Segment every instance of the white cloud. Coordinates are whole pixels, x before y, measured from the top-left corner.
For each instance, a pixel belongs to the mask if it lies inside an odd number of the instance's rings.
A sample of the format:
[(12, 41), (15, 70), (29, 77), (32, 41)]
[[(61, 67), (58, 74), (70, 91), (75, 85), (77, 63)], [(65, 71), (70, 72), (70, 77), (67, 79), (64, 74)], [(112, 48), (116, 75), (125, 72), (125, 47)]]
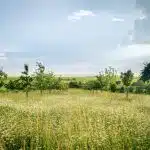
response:
[(72, 15), (68, 16), (68, 20), (72, 21), (76, 21), (81, 19), (82, 17), (87, 16), (93, 16), (91, 17), (96, 16), (92, 11), (86, 10), (81, 10), (78, 12), (73, 12)]
[(113, 17), (112, 20), (114, 22), (123, 22), (126, 21), (122, 18), (119, 18)]
[(5, 53), (1, 52), (0, 53), (0, 57), (4, 57), (5, 55)]
[(147, 15), (145, 14), (143, 9), (136, 9), (134, 13), (135, 15), (135, 20), (143, 20), (147, 18)]
[(4, 52), (0, 52), (0, 60), (6, 60), (7, 58)]
[(150, 56), (150, 44), (132, 44), (134, 45), (123, 46), (118, 48), (115, 54), (116, 57), (122, 59), (130, 59), (143, 57), (148, 56)]
[(8, 58), (4, 56), (2, 58), (0, 55), (0, 60), (6, 60)]

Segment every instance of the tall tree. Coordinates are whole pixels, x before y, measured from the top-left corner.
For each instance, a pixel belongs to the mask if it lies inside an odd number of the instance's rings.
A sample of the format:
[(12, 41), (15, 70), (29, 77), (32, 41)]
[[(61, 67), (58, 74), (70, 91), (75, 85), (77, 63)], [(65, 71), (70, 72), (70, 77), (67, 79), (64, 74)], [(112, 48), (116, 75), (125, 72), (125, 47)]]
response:
[(141, 70), (141, 75), (140, 79), (145, 82), (149, 82), (150, 80), (150, 63), (146, 63), (144, 64), (144, 68), (145, 69)]
[(128, 100), (128, 87), (131, 85), (134, 75), (131, 70), (127, 70), (127, 71), (123, 73), (122, 72), (120, 77), (122, 81), (122, 82), (126, 87), (126, 95)]
[(26, 64), (24, 64), (24, 71), (23, 71), (21, 76), (20, 77), (21, 83), (22, 81), (23, 89), (24, 89), (26, 93), (26, 97), (28, 97), (28, 94), (31, 89), (33, 79), (32, 78), (29, 74), (29, 66)]
[(96, 77), (100, 84), (101, 89), (103, 89), (105, 87), (107, 90), (109, 88), (111, 84), (116, 82), (117, 78), (117, 72), (114, 68), (110, 67), (107, 68), (106, 67), (104, 72), (99, 72), (99, 75), (97, 76)]
[(40, 62), (36, 62), (36, 66), (37, 66), (35, 79), (36, 81), (36, 85), (37, 89), (39, 89), (42, 96), (43, 91), (46, 87), (46, 83), (45, 72), (44, 74), (45, 70), (45, 66)]

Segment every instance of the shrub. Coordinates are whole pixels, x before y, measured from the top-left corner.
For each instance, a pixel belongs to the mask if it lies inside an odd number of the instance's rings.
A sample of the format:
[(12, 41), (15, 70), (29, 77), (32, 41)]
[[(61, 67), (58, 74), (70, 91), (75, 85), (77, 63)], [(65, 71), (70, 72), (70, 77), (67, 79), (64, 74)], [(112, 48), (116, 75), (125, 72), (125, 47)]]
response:
[(145, 93), (145, 88), (143, 87), (137, 86), (135, 92), (136, 94), (140, 94)]
[(127, 88), (129, 89), (127, 90), (131, 93), (134, 93), (136, 89), (134, 88), (136, 87), (131, 86)]
[(61, 90), (67, 90), (69, 87), (67, 82), (66, 84), (65, 80), (64, 82), (60, 76), (59, 78), (57, 78), (53, 80), (52, 89), (63, 91)]
[(0, 87), (0, 92), (3, 93), (8, 92), (8, 89), (4, 87), (2, 87), (1, 89)]
[(149, 83), (146, 87), (145, 85), (145, 92), (146, 94), (150, 94), (150, 85)]
[(135, 82), (131, 84), (133, 85), (131, 86), (145, 86), (144, 82), (141, 80), (139, 80)]
[(124, 93), (125, 91), (125, 87), (123, 86), (119, 87), (118, 86), (117, 91), (120, 93)]
[(5, 84), (5, 88), (7, 88), (9, 90), (23, 90), (24, 88), (24, 87), (20, 79), (16, 79), (14, 80), (10, 80)]
[(117, 90), (117, 85), (115, 83), (111, 83), (110, 86), (110, 91), (112, 92), (116, 92)]
[(116, 81), (116, 84), (119, 85), (121, 84), (121, 81)]
[(80, 81), (75, 80), (77, 79), (72, 79), (69, 83), (69, 88), (81, 88), (82, 86), (82, 82)]
[(84, 85), (84, 89), (91, 90), (103, 90), (103, 86), (101, 86), (101, 83), (97, 80), (89, 80), (91, 81), (87, 81)]

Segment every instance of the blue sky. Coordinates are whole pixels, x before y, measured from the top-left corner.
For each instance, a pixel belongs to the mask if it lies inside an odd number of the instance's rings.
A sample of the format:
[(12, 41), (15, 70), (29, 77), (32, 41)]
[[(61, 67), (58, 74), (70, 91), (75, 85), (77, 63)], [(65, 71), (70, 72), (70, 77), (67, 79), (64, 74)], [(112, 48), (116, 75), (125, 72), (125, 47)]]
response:
[(146, 40), (150, 40), (150, 31), (149, 27), (150, 23), (149, 10), (148, 6), (150, 6), (148, 0), (113, 0), (113, 4), (108, 0), (103, 1), (97, 0), (57, 0), (53, 1), (49, 0), (0, 0), (0, 62), (4, 67), (5, 71), (11, 74), (16, 74), (22, 70), (24, 63), (28, 63), (31, 67), (31, 71), (34, 67), (37, 60), (42, 61), (46, 66), (46, 67), (51, 69), (57, 73), (68, 74), (91, 74), (99, 72), (102, 69), (110, 65), (117, 68), (121, 71), (130, 68), (137, 72), (140, 70), (143, 62), (148, 60), (148, 56), (150, 56), (150, 45), (141, 43)]

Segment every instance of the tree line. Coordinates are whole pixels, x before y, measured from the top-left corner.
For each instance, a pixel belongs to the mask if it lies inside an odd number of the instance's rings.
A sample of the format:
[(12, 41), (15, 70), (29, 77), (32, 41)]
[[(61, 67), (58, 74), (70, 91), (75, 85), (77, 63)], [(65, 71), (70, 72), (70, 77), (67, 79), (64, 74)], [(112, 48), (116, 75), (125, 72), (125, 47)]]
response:
[(36, 62), (36, 71), (32, 74), (30, 74), (29, 69), (29, 65), (25, 64), (24, 65), (24, 69), (20, 77), (13, 79), (9, 79), (7, 74), (3, 71), (3, 69), (0, 70), (0, 91), (21, 91), (25, 92), (26, 96), (28, 97), (30, 91), (35, 90), (39, 90), (42, 96), (44, 90), (48, 90), (50, 92), (53, 90), (63, 91), (68, 89), (69, 88), (81, 88), (86, 90), (95, 91), (107, 91), (125, 93), (128, 99), (128, 93), (141, 93), (150, 94), (150, 63), (148, 63), (144, 64), (144, 68), (143, 69), (140, 73), (140, 75), (136, 81), (132, 81), (134, 80), (134, 73), (130, 70), (125, 71), (127, 72), (121, 72), (120, 76), (115, 69), (111, 67), (106, 68), (104, 71), (99, 72), (95, 79), (93, 79), (86, 81), (78, 81), (74, 78), (67, 81), (65, 80), (61, 77), (56, 77), (56, 75), (52, 72), (46, 73), (45, 70), (45, 66), (40, 62)]

